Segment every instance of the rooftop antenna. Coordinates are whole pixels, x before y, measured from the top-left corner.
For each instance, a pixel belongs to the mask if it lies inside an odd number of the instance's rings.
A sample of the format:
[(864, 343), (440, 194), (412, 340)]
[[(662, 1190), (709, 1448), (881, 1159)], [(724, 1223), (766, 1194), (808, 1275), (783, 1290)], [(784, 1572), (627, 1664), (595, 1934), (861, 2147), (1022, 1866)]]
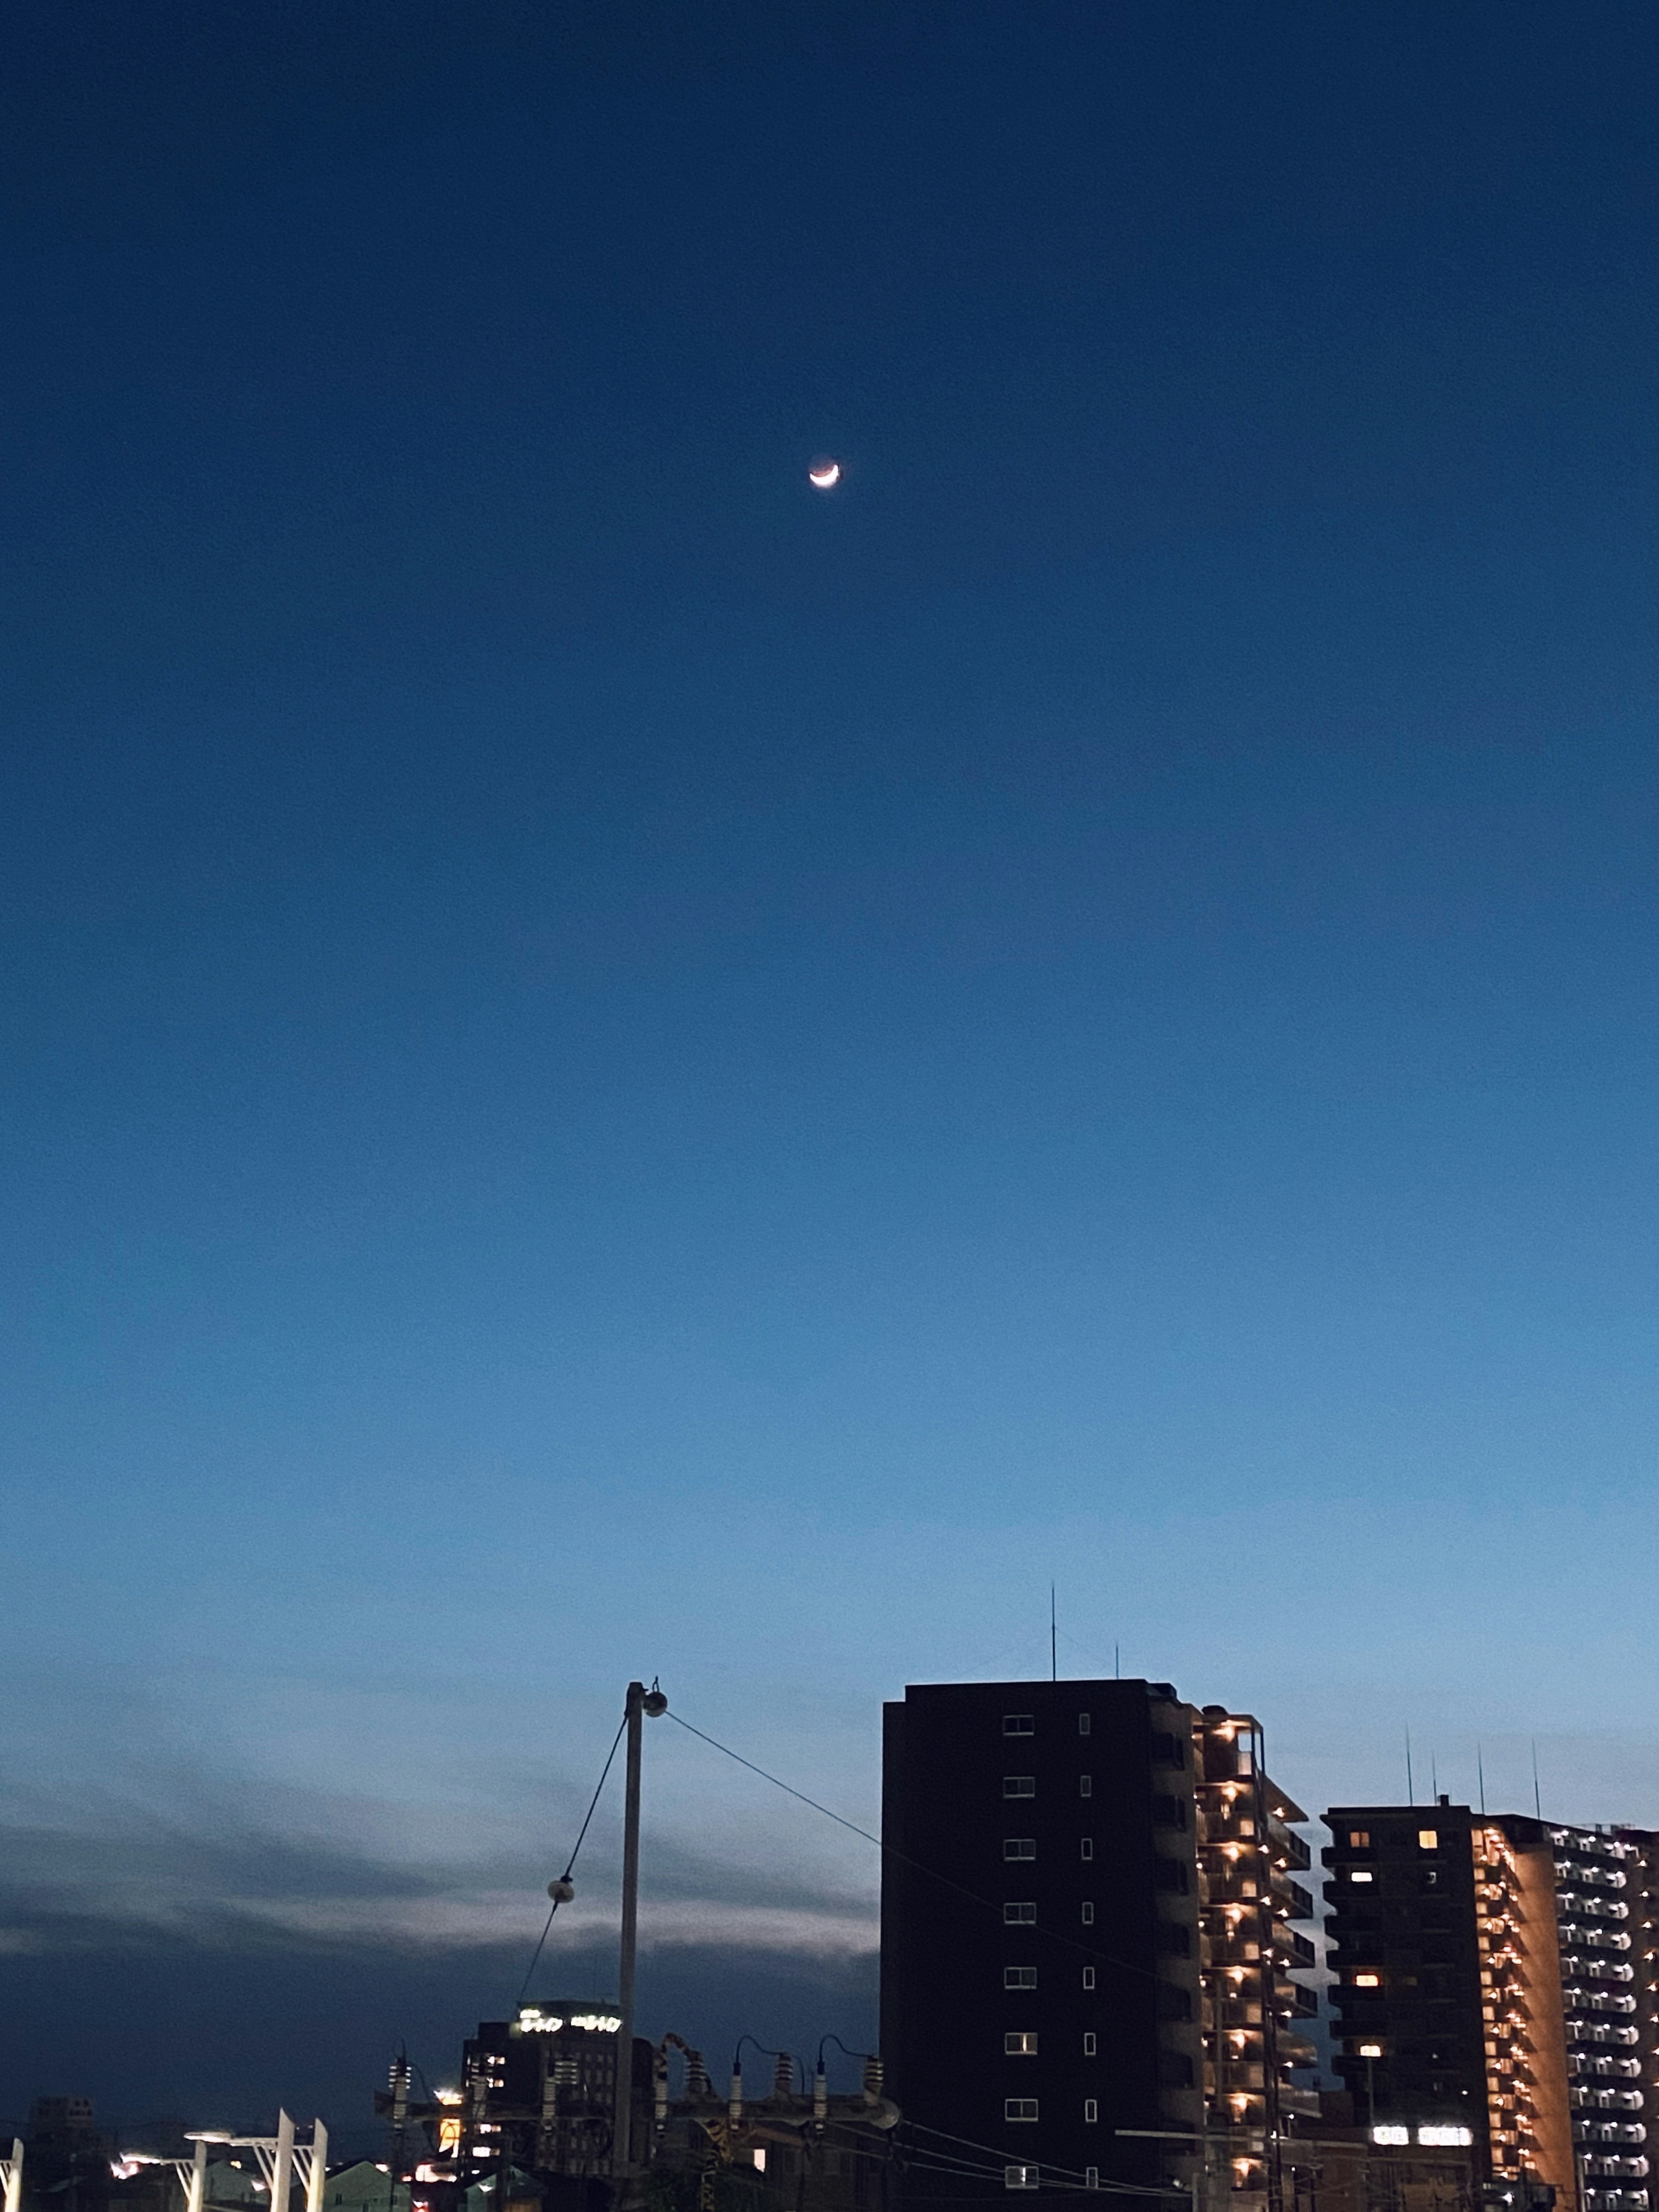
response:
[(1534, 1737), (1531, 1743), (1531, 1754), (1535, 1816), (1541, 1821), (1541, 1808), (1536, 1745), (1536, 1741)]
[(1051, 1680), (1057, 1680), (1057, 1638), (1055, 1585), (1051, 1580), (1050, 1629), (1051, 1665)]
[(1484, 1782), (1484, 1771), (1481, 1747), (1478, 1741), (1477, 1746), (1477, 1765), (1480, 1811), (1484, 1820), (1486, 1812)]
[(1121, 1669), (1120, 1662), (1121, 1646), (1115, 1642), (1114, 1651), (1114, 1679), (1121, 1679)]
[(1414, 1786), (1413, 1783), (1410, 1733), (1408, 1726), (1405, 1730), (1405, 1747), (1408, 1796), (1408, 1803), (1414, 1805)]
[(1436, 1757), (1431, 1749), (1431, 1799), (1437, 1801), (1438, 1796), (1437, 1785), (1437, 1765)]

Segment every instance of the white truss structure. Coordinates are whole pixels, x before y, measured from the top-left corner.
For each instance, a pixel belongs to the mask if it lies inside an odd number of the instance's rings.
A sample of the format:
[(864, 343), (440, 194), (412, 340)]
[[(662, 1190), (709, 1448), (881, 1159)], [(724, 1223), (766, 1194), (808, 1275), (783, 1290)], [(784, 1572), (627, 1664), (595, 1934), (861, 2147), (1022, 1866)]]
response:
[[(284, 2110), (279, 2112), (277, 2133), (273, 2136), (241, 2136), (217, 2131), (190, 2131), (187, 2138), (196, 2143), (196, 2159), (188, 2166), (178, 2161), (178, 2169), (186, 2188), (186, 2212), (205, 2212), (204, 2196), (207, 2147), (210, 2142), (252, 2149), (268, 2189), (270, 2212), (293, 2212), (291, 2197), (296, 2178), (304, 2191), (304, 2212), (323, 2212), (329, 2136), (321, 2119), (313, 2120), (310, 2142), (296, 2142), (294, 2119)], [(15, 2212), (9, 2202), (3, 2212)]]

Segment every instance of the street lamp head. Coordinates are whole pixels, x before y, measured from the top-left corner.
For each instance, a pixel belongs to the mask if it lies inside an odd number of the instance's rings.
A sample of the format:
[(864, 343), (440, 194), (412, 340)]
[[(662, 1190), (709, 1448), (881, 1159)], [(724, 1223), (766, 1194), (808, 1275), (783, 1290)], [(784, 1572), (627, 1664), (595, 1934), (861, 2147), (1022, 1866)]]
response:
[(660, 1717), (668, 1711), (668, 1700), (666, 1695), (654, 1686), (646, 1692), (641, 1700), (641, 1709), (646, 1716), (653, 1717)]
[(570, 1902), (576, 1893), (574, 1882), (567, 1877), (561, 1877), (549, 1882), (547, 1886), (547, 1894), (556, 1904)]

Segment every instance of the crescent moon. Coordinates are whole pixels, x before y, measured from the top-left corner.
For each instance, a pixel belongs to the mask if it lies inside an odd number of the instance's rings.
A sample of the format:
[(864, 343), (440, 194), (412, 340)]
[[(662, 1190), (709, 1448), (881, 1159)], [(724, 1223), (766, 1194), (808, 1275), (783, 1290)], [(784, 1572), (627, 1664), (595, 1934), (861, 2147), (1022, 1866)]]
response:
[(809, 480), (813, 486), (823, 491), (836, 487), (842, 475), (839, 462), (829, 461), (812, 467), (808, 471)]

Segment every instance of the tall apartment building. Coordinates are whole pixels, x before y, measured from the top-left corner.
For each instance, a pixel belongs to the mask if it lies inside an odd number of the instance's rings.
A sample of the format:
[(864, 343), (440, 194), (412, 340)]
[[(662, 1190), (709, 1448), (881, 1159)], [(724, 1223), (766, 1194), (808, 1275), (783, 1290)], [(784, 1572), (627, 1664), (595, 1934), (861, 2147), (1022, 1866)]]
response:
[(1659, 2123), (1659, 1974), (1655, 1972), (1656, 1838), (1647, 1832), (1572, 1827), (1514, 1815), (1487, 1816), (1442, 1799), (1434, 1807), (1340, 1807), (1325, 1815), (1334, 1842), (1326, 1851), (1338, 2070), (1379, 2142), (1468, 2143), (1474, 2179), (1527, 2194), (1546, 2186), (1577, 2212), (1649, 2212), (1648, 2131)]
[(1185, 1704), (1171, 1686), (1135, 1680), (914, 1686), (885, 1709), (881, 2039), (890, 2091), (904, 2113), (906, 2202), (1115, 2184), (1203, 2185), (1212, 2206), (1250, 2212), (1277, 2200), (1278, 2138), (1318, 2103), (1289, 2077), (1316, 2057), (1295, 2024), (1316, 2008), (1291, 1971), (1313, 1963), (1311, 1947), (1290, 1924), (1312, 1915), (1312, 1898), (1292, 1877), (1310, 1855), (1292, 1826), (1306, 1817), (1262, 1771), (1261, 1728), (1250, 1717)]

